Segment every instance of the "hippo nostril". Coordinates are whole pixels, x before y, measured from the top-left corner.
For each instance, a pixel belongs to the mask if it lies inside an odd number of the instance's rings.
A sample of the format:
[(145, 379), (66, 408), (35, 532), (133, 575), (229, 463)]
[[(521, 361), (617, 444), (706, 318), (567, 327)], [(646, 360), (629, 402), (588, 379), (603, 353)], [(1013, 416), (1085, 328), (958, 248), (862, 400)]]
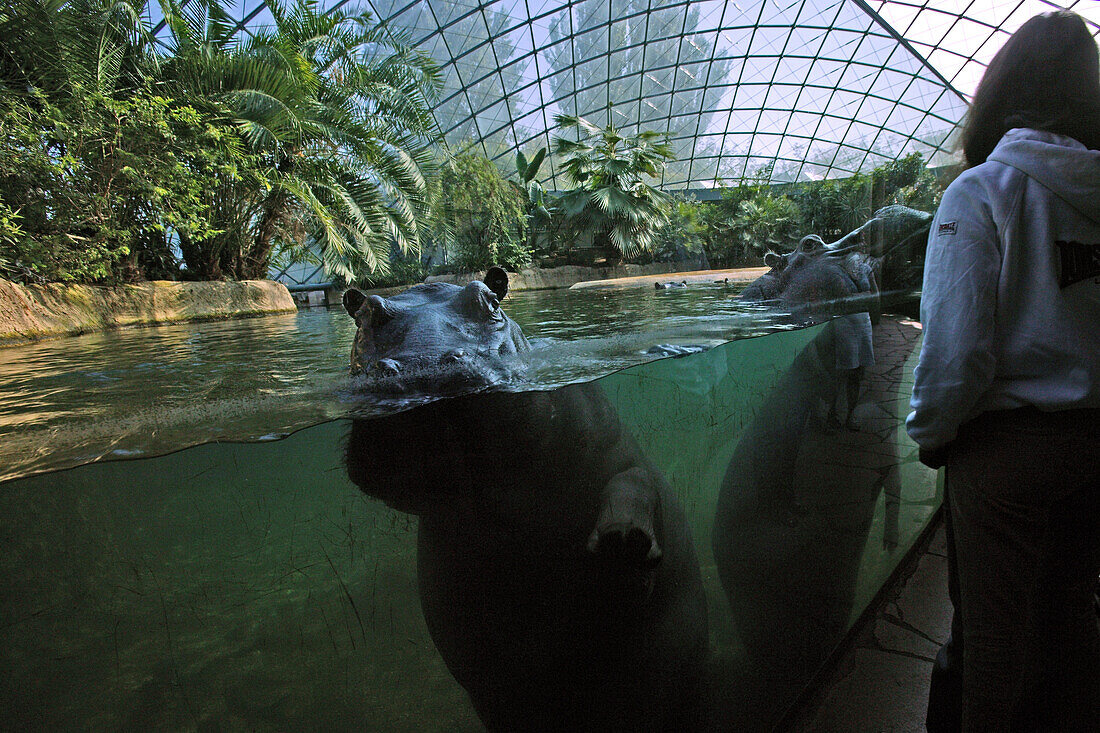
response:
[(442, 364), (450, 364), (458, 362), (465, 358), (465, 352), (462, 350), (455, 350), (446, 353), (441, 357), (440, 362)]
[(386, 375), (397, 375), (400, 371), (400, 364), (392, 359), (382, 359), (378, 361), (376, 366), (377, 370)]

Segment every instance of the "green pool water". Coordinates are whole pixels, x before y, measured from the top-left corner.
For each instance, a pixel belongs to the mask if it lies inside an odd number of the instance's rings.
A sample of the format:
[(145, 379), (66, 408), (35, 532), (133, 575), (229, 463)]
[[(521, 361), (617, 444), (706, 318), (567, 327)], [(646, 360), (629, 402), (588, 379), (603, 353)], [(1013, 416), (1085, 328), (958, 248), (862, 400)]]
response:
[[(342, 309), (335, 307), (253, 319), (184, 324), (99, 333), (0, 350), (0, 480), (96, 460), (156, 454), (212, 440), (275, 439), (297, 429), (347, 414), (353, 403), (361, 409), (363, 401), (347, 393), (347, 374), (354, 323)], [(734, 290), (716, 285), (677, 291), (630, 290), (528, 291), (510, 294), (504, 306), (530, 337), (534, 350), (525, 388), (546, 388), (597, 377), (656, 358), (644, 352), (656, 343), (698, 343), (710, 345), (790, 327), (736, 300)]]
[[(4, 475), (31, 474), (0, 485), (0, 701), (8, 728), (35, 730), (263, 730), (474, 731), (482, 728), (462, 688), (453, 680), (428, 635), (416, 591), (416, 520), (364, 495), (347, 478), (344, 462), (348, 402), (340, 393), (353, 324), (341, 311), (312, 311), (293, 316), (86, 336), (0, 353), (0, 422)], [(824, 421), (835, 387), (826, 350), (830, 325), (777, 332), (717, 287), (678, 298), (651, 292), (517, 294), (506, 307), (532, 338), (542, 389), (593, 378), (685, 507), (708, 597), (710, 636), (704, 719), (712, 730), (766, 730), (775, 723), (915, 541), (940, 502), (935, 473), (921, 466), (902, 426), (919, 342), (919, 325), (887, 316), (875, 327), (876, 365), (865, 376), (852, 430), (833, 430)], [(714, 348), (686, 357), (654, 361), (643, 350), (651, 343), (704, 343)], [(756, 457), (787, 477), (780, 487), (758, 479)], [(736, 565), (736, 585), (723, 587), (720, 562)], [(760, 638), (775, 644), (760, 655)]]

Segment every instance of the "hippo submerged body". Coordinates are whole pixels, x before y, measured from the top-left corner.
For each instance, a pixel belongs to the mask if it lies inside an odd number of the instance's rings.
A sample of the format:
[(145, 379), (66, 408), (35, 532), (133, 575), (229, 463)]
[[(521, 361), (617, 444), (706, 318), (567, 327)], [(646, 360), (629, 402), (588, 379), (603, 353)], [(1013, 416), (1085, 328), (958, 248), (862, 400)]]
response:
[[(449, 670), (468, 693), (482, 721), (492, 730), (689, 730), (707, 646), (706, 607), (700, 574), (684, 516), (663, 476), (648, 462), (597, 384), (581, 384), (547, 392), (487, 392), (467, 394), (380, 419), (353, 421), (346, 454), (349, 477), (367, 493), (419, 517), (418, 580), (422, 607), (430, 634)], [(389, 308), (387, 318), (375, 319), (373, 312), (388, 303), (351, 296), (360, 330), (355, 353), (366, 368), (392, 358), (403, 369), (413, 343), (435, 372), (445, 354), (462, 349), (465, 361), (445, 360), (462, 372), (457, 382), (472, 383), (471, 364), (483, 375), (494, 373), (484, 365), (527, 342), (509, 318), (489, 330), (492, 346), (485, 347), (483, 325), (445, 318), (452, 326), (437, 329), (430, 298), (454, 298), (456, 291), (416, 287), (398, 302), (420, 302), (419, 308)], [(487, 313), (483, 305), (471, 309), (461, 304), (450, 310), (475, 320)], [(461, 289), (484, 296), (482, 282)]]

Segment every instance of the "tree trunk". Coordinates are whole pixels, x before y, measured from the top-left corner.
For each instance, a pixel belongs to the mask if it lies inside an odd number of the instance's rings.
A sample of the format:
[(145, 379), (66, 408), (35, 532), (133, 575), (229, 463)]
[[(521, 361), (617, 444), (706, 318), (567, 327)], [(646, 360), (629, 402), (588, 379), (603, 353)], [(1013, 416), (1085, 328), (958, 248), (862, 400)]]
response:
[(209, 240), (198, 242), (185, 235), (180, 235), (180, 249), (185, 263), (189, 271), (202, 280), (221, 280), (223, 276), (219, 261), (219, 253), (213, 246), (213, 242)]
[(277, 227), (285, 216), (288, 197), (286, 193), (280, 190), (276, 190), (269, 194), (263, 205), (261, 216), (254, 242), (242, 264), (241, 273), (244, 279), (263, 279), (267, 274), (268, 263), (274, 243), (274, 237)]

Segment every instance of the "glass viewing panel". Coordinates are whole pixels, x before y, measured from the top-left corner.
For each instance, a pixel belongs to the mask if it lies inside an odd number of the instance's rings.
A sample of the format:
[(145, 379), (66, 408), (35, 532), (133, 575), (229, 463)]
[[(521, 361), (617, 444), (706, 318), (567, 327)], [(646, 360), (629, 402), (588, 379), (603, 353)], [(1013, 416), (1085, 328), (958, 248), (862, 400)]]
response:
[[(441, 400), (394, 414), (324, 421), (279, 440), (252, 443), (214, 442), (158, 456), (100, 462), (0, 483), (4, 553), (0, 554), (0, 665), (9, 724), (19, 728), (176, 729), (480, 730), (479, 717), (509, 731), (540, 726), (572, 731), (630, 714), (675, 721), (677, 730), (767, 730), (793, 701), (921, 534), (941, 500), (936, 474), (919, 464), (903, 425), (921, 333), (919, 323), (887, 312), (871, 328), (875, 363), (857, 376), (855, 393), (843, 357), (852, 337), (851, 315), (797, 330), (778, 331), (540, 391), (488, 392)], [(648, 288), (621, 307), (654, 310), (692, 294)], [(534, 319), (551, 322), (553, 298), (516, 303)], [(242, 322), (246, 330), (264, 329), (262, 320)]]

